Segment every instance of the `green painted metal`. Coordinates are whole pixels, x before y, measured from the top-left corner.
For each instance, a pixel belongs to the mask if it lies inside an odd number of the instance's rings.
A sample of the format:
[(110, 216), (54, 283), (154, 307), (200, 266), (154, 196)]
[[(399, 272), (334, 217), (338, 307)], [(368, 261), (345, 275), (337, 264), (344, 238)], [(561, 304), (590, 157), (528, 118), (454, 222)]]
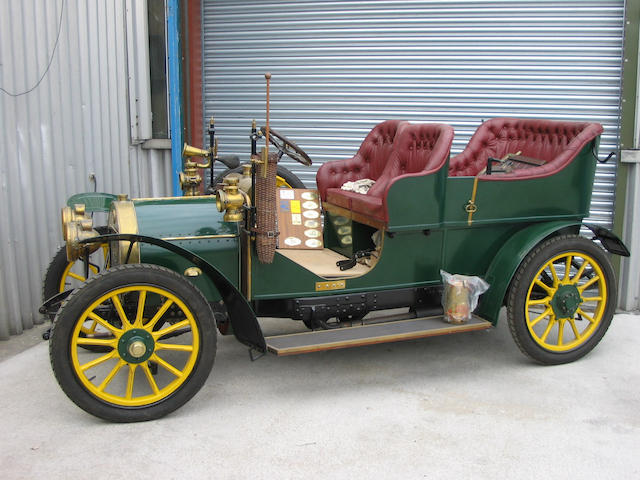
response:
[(76, 204), (85, 204), (85, 212), (109, 212), (112, 202), (117, 199), (117, 196), (112, 194), (99, 192), (86, 192), (84, 193), (79, 193), (72, 196), (67, 200), (67, 206), (72, 207)]
[(638, 78), (640, 27), (640, 0), (626, 0), (625, 5), (625, 19), (623, 65), (622, 79), (621, 106), (620, 149), (631, 149), (638, 147), (633, 143), (636, 135), (636, 101), (638, 93)]
[(389, 221), (388, 225), (389, 231), (418, 230), (432, 228), (441, 224), (443, 216), (443, 202), (447, 185), (448, 162), (437, 172), (428, 176), (405, 177), (394, 182), (389, 191), (387, 197)]
[[(621, 102), (620, 135), (620, 149), (629, 149), (639, 147), (634, 144), (635, 131), (638, 126), (636, 120), (638, 112), (636, 112), (637, 104), (636, 100), (638, 93), (638, 63), (640, 59), (639, 45), (640, 41), (640, 0), (626, 0), (625, 5), (625, 19), (624, 42)], [(629, 165), (619, 161), (619, 154), (616, 172), (616, 182), (614, 208), (613, 231), (618, 237), (622, 237), (624, 232), (624, 223)], [(619, 281), (620, 275), (620, 258), (616, 256), (612, 260), (616, 277)]]
[[(390, 232), (384, 235), (382, 253), (378, 262), (366, 275), (346, 279), (345, 289), (316, 292), (316, 282), (327, 281), (277, 252), (271, 264), (261, 264), (252, 248), (251, 299), (276, 299), (332, 295), (442, 284), (440, 270), (484, 277), (492, 285), (481, 299), (479, 315), (495, 323), (509, 284), (522, 259), (541, 240), (560, 231), (578, 231), (581, 220), (588, 214), (595, 168), (594, 152), (598, 145), (598, 139), (583, 148), (566, 168), (550, 177), (499, 181), (497, 177), (480, 177), (476, 198), (477, 210), (470, 225), (465, 207), (471, 196), (474, 177), (446, 177), (446, 165), (441, 171), (426, 177), (408, 177), (394, 185), (389, 193)], [(183, 197), (179, 198), (134, 201), (140, 234), (166, 239), (200, 256), (220, 271), (237, 287), (240, 283), (240, 248), (237, 224), (224, 222), (213, 197)], [(166, 266), (180, 273), (190, 266), (186, 259), (153, 245), (145, 245), (141, 247), (142, 261)], [(348, 254), (374, 245), (370, 237), (374, 231), (371, 227), (352, 222), (353, 248), (343, 250)], [(206, 277), (192, 279), (211, 301), (220, 300), (220, 295)], [(326, 245), (336, 248), (337, 234), (328, 228), (325, 237)]]
[(574, 285), (560, 285), (550, 302), (552, 308), (554, 313), (557, 318), (573, 318), (578, 308), (583, 301), (578, 288)]
[[(320, 296), (333, 293), (342, 294), (349, 292), (361, 292), (435, 284), (440, 282), (439, 272), (444, 234), (442, 229), (426, 233), (419, 231), (409, 231), (396, 233), (392, 238), (385, 236), (382, 254), (379, 261), (372, 270), (363, 276), (346, 280), (346, 289), (333, 292), (315, 292), (315, 283), (327, 280), (316, 275), (276, 252), (273, 264), (260, 264), (255, 254), (252, 261), (252, 284), (253, 298), (259, 299), (276, 298), (292, 298), (300, 296)], [(354, 221), (354, 228), (358, 228), (358, 224)]]
[(527, 226), (516, 232), (507, 239), (499, 250), (494, 255), (484, 277), (491, 287), (481, 297), (477, 313), (481, 317), (496, 324), (498, 319), (499, 311), (502, 305), (515, 272), (526, 256), (535, 246), (545, 239), (560, 232), (577, 233), (580, 227), (580, 223), (565, 221), (554, 221), (552, 222), (542, 222)]
[[(127, 362), (136, 364), (141, 363), (149, 359), (153, 353), (155, 348), (155, 341), (150, 333), (143, 329), (131, 329), (122, 334), (118, 342), (118, 352), (121, 358)], [(134, 357), (129, 351), (129, 347), (134, 343), (139, 341), (145, 345), (146, 349), (145, 353), (139, 357)]]
[[(178, 197), (174, 198), (134, 200), (139, 233), (149, 236), (164, 239), (200, 256), (216, 268), (237, 288), (240, 284), (238, 227), (236, 223), (224, 222), (222, 213), (218, 212), (215, 203), (215, 196), (205, 197)], [(165, 266), (181, 274), (192, 265), (187, 259), (154, 245), (140, 244), (141, 262)], [(220, 294), (208, 277), (204, 275), (189, 278), (203, 293), (209, 301), (217, 301), (221, 299)]]
[[(553, 175), (542, 178), (524, 179), (506, 182), (497, 180), (498, 176), (483, 176), (479, 177), (475, 203), (478, 209), (473, 216), (473, 225), (560, 220), (580, 220), (588, 215), (596, 165), (594, 154), (598, 150), (599, 138), (584, 147), (567, 167)], [(445, 205), (445, 222), (447, 226), (467, 226), (468, 216), (465, 207), (472, 194), (474, 177), (448, 177)]]

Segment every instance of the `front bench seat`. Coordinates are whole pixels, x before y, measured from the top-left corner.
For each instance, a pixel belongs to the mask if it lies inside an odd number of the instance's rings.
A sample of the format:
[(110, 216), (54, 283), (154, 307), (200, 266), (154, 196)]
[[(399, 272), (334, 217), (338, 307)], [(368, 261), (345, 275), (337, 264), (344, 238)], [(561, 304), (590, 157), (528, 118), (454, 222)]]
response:
[[(320, 197), (323, 202), (327, 200), (327, 190), (331, 188), (340, 188), (345, 182), (369, 178), (367, 179), (377, 180), (384, 169), (391, 151), (398, 127), (406, 123), (399, 120), (388, 120), (375, 126), (364, 139), (357, 153), (350, 159), (327, 162), (320, 167), (316, 176), (316, 182)], [(347, 209), (349, 205), (340, 205)]]
[(366, 195), (334, 188), (326, 188), (326, 203), (348, 209), (353, 213), (358, 214), (359, 219), (372, 219), (371, 224), (388, 224), (389, 220), (387, 200), (388, 192), (393, 185), (405, 178), (427, 176), (440, 170), (447, 162), (454, 134), (453, 127), (443, 124), (410, 124), (405, 122), (398, 127), (391, 153), (382, 171), (376, 181)]
[(505, 181), (523, 178), (539, 178), (555, 174), (569, 164), (587, 143), (602, 133), (603, 127), (597, 123), (557, 121), (536, 119), (494, 118), (481, 124), (471, 138), (464, 151), (450, 159), (449, 176), (476, 176), (485, 168), (489, 157), (500, 159), (510, 153), (522, 152), (523, 156), (545, 160), (545, 164), (538, 167), (517, 169), (508, 174), (492, 175), (485, 178), (500, 181)]

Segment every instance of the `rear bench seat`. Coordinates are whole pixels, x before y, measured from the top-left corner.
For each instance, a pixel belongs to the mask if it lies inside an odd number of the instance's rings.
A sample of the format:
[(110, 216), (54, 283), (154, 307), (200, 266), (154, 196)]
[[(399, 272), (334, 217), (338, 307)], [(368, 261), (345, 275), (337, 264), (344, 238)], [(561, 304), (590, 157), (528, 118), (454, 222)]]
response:
[(545, 164), (541, 166), (517, 169), (507, 174), (491, 175), (491, 180), (506, 181), (524, 178), (540, 178), (555, 174), (569, 164), (586, 144), (602, 133), (603, 129), (600, 124), (532, 119), (496, 118), (482, 123), (471, 138), (463, 152), (450, 159), (449, 176), (475, 176), (485, 168), (489, 157), (501, 159), (508, 154), (520, 152), (524, 156), (544, 160)]

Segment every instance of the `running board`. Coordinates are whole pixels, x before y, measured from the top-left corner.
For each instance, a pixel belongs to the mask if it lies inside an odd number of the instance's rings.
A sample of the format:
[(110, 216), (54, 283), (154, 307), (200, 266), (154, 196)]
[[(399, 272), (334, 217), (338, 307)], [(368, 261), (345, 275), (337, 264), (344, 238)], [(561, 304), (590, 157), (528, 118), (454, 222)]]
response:
[(469, 322), (462, 324), (450, 324), (445, 322), (442, 316), (428, 317), (379, 323), (360, 326), (340, 328), (266, 337), (267, 350), (279, 356), (307, 353), (328, 350), (423, 338), (442, 335), (487, 329), (491, 327), (491, 323), (475, 316)]

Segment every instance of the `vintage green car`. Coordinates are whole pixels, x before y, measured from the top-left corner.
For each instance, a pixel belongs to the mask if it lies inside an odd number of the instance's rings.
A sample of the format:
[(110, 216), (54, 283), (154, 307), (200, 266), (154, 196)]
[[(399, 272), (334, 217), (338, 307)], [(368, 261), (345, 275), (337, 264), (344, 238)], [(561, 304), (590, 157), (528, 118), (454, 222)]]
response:
[[(506, 305), (510, 332), (523, 353), (542, 364), (560, 364), (578, 359), (594, 348), (608, 329), (616, 304), (616, 283), (608, 253), (630, 255), (620, 240), (605, 228), (581, 223), (589, 211), (601, 126), (597, 124), (497, 117), (481, 124), (463, 152), (450, 158), (453, 128), (443, 124), (419, 124), (390, 120), (373, 127), (352, 159), (324, 163), (317, 173), (317, 190), (276, 189), (277, 161), (283, 153), (307, 165), (309, 157), (294, 143), (267, 128), (262, 132), (280, 153), (255, 155), (243, 175), (228, 176), (213, 195), (139, 199), (94, 195), (94, 207), (80, 206), (65, 210), (63, 227), (68, 257), (60, 261), (64, 268), (81, 265), (77, 288), (67, 290), (58, 277), (41, 311), (55, 313), (50, 339), (50, 356), (55, 377), (69, 398), (87, 412), (110, 421), (127, 422), (156, 419), (182, 406), (202, 387), (214, 363), (217, 334), (232, 335), (247, 347), (253, 359), (263, 354), (287, 355), (487, 329), (496, 324), (501, 307)], [(443, 284), (441, 271), (480, 277), (490, 285), (473, 313), (460, 323), (446, 322), (449, 311), (442, 306)], [(260, 317), (283, 317), (303, 322), (308, 331), (264, 337)], [(107, 228), (95, 232), (88, 210), (109, 209)], [(344, 190), (346, 183), (369, 179), (367, 193)], [(253, 131), (252, 154), (256, 153), (257, 134)], [(581, 230), (593, 232), (591, 239), (579, 235)], [(393, 309), (393, 315), (368, 314)], [(466, 306), (464, 294), (455, 307)], [(190, 154), (213, 154), (195, 150)]]

